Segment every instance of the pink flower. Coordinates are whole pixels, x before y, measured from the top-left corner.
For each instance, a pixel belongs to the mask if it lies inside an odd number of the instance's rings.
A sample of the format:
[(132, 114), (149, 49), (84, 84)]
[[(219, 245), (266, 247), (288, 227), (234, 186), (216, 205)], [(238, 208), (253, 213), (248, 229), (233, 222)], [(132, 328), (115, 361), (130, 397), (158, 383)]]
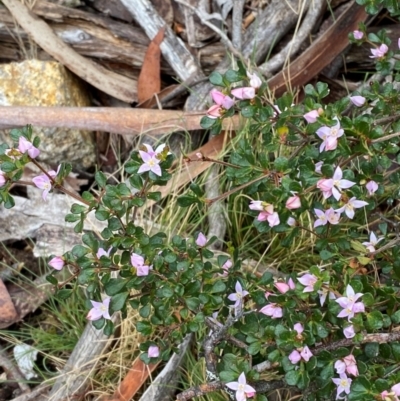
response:
[(151, 358), (157, 358), (159, 355), (160, 354), (158, 346), (155, 346), (153, 345), (149, 347), (148, 352), (148, 357)]
[(293, 217), (289, 217), (286, 223), (288, 225), (291, 227), (295, 227), (296, 225), (296, 221)]
[(352, 197), (348, 202), (347, 204), (340, 208), (335, 210), (335, 212), (340, 213), (345, 212), (348, 218), (353, 219), (355, 214), (355, 213), (354, 209), (359, 208), (361, 208), (367, 205), (368, 205), (368, 203), (364, 201), (356, 200), (356, 197)]
[(354, 337), (355, 335), (354, 326), (352, 325), (348, 326), (347, 326), (343, 331), (344, 336), (349, 339)]
[(89, 312), (87, 316), (87, 319), (92, 321), (100, 319), (102, 317), (105, 319), (111, 319), (111, 317), (109, 314), (109, 305), (111, 300), (112, 299), (108, 297), (102, 302), (90, 301), (93, 307)]
[(234, 301), (235, 301), (235, 304), (233, 305), (235, 308), (240, 306), (242, 304), (243, 300), (244, 297), (249, 294), (248, 291), (243, 290), (243, 289), (239, 281), (237, 281), (235, 285), (235, 290), (236, 292), (229, 295), (228, 298), (229, 300)]
[(353, 31), (353, 35), (356, 40), (361, 40), (363, 38), (364, 34), (364, 33), (358, 30), (354, 30), (356, 31)]
[(61, 270), (63, 267), (65, 263), (62, 257), (56, 256), (57, 257), (53, 257), (48, 263), (51, 267), (57, 270)]
[(352, 354), (349, 355), (343, 358), (343, 360), (346, 366), (346, 372), (354, 376), (358, 376), (359, 374), (355, 358), (354, 357)]
[(305, 346), (300, 353), (300, 354), (305, 361), (308, 362), (310, 360), (313, 355), (308, 347), (309, 346)]
[(368, 56), (371, 58), (377, 58), (379, 59), (384, 58), (389, 49), (387, 45), (385, 44), (381, 44), (378, 48), (374, 49), (371, 49), (372, 56)]
[(344, 134), (344, 130), (340, 128), (340, 123), (336, 118), (337, 122), (336, 126), (330, 127), (324, 126), (319, 128), (316, 133), (323, 141), (320, 146), (320, 152), (325, 151), (332, 150), (336, 149), (337, 145), (337, 139)]
[(110, 255), (110, 253), (112, 249), (112, 247), (111, 247), (107, 250), (109, 251), (105, 251), (103, 248), (99, 248), (96, 254), (97, 258), (101, 259), (101, 256), (105, 256), (109, 257)]
[(355, 185), (355, 183), (351, 181), (344, 179), (342, 179), (343, 175), (343, 173), (340, 167), (338, 166), (335, 170), (332, 180), (333, 180), (332, 193), (334, 197), (337, 201), (339, 201), (341, 197), (341, 190), (343, 189), (347, 189)]
[(283, 294), (285, 294), (288, 290), (289, 292), (290, 288), (289, 285), (283, 282), (278, 282), (273, 285), (278, 289), (278, 291)]
[(216, 90), (212, 90), (211, 92), (211, 96), (213, 100), (217, 105), (221, 106), (225, 109), (227, 110), (231, 108), (234, 104), (234, 100), (228, 96), (223, 94), (222, 92)]
[(291, 290), (295, 289), (295, 284), (292, 278), (289, 278), (288, 283), (289, 287)]
[(316, 183), (317, 188), (321, 190), (323, 195), (324, 199), (328, 199), (332, 194), (333, 183), (333, 179), (324, 179), (326, 178), (318, 180), (317, 185)]
[(229, 259), (222, 265), (223, 273), (222, 275), (225, 276), (228, 274), (229, 270), (233, 265), (232, 261)]
[(5, 177), (4, 171), (3, 173), (0, 169), (0, 187), (4, 186), (6, 184), (7, 180), (6, 175)]
[(378, 185), (375, 181), (371, 180), (366, 184), (366, 188), (368, 191), (368, 195), (371, 196), (378, 190)]
[(301, 360), (301, 356), (299, 352), (297, 350), (293, 350), (289, 356), (288, 357), (288, 358), (292, 364), (296, 364)]
[(159, 164), (162, 160), (158, 159), (154, 151), (153, 152), (151, 147), (151, 150), (147, 152), (140, 150), (139, 149), (139, 153), (144, 163), (141, 165), (138, 171), (138, 175), (144, 172), (150, 171), (159, 176), (163, 175), (162, 174), (162, 170)]
[(60, 165), (56, 173), (54, 170), (48, 171), (48, 175), (44, 174), (42, 174), (33, 178), (32, 181), (39, 189), (43, 189), (42, 198), (46, 201), (48, 193), (49, 193), (52, 188), (52, 182), (49, 176), (54, 179), (57, 175), (60, 169)]
[(315, 275), (307, 273), (308, 274), (304, 274), (302, 277), (298, 278), (298, 280), (301, 284), (305, 286), (303, 292), (313, 292), (314, 290), (314, 286), (318, 280), (318, 279)]
[(271, 317), (272, 319), (281, 318), (283, 315), (283, 311), (281, 307), (277, 306), (277, 304), (276, 303), (266, 304), (263, 308), (261, 308), (259, 312)]
[(250, 202), (249, 208), (252, 210), (260, 211), (264, 211), (270, 214), (272, 214), (274, 209), (273, 205), (263, 201), (254, 201), (254, 200)]
[(340, 378), (333, 378), (332, 380), (335, 384), (337, 387), (337, 392), (336, 399), (341, 399), (340, 395), (344, 392), (347, 394), (351, 393), (350, 392), (350, 388), (352, 381), (352, 379), (348, 378), (346, 374), (342, 373), (341, 375), (340, 373)]
[(317, 121), (317, 119), (319, 116), (318, 110), (312, 110), (307, 113), (303, 115), (304, 119), (309, 123), (313, 123)]
[[(160, 154), (164, 152), (164, 149), (168, 146), (165, 144), (160, 144), (154, 151), (151, 145), (145, 144), (141, 145), (146, 148), (147, 153), (151, 156), (155, 156)], [(168, 155), (172, 153), (168, 151)]]
[(366, 100), (366, 98), (362, 96), (351, 96), (350, 99), (353, 104), (357, 107), (361, 107), (365, 104)]
[(304, 330), (304, 328), (302, 324), (300, 323), (296, 323), (294, 326), (294, 330), (299, 334), (297, 335), (301, 335), (301, 334)]
[(287, 202), (286, 203), (286, 208), (290, 210), (296, 209), (301, 207), (301, 203), (300, 198), (298, 195), (294, 195), (294, 196), (288, 198)]
[(21, 136), (19, 137), (19, 141), (18, 150), (22, 153), (28, 153), (28, 155), (33, 159), (40, 155), (40, 150), (33, 146), (34, 145), (25, 138), (26, 137)]
[(392, 392), (397, 396), (400, 396), (400, 383), (397, 383), (397, 384), (391, 387)]
[(195, 242), (199, 247), (204, 247), (206, 244), (207, 243), (207, 239), (204, 234), (200, 232), (198, 235), (198, 236)]
[(249, 99), (253, 99), (255, 96), (255, 88), (251, 87), (242, 87), (240, 88), (236, 88), (232, 90), (231, 89), (231, 94), (237, 98), (238, 99), (242, 100)]
[(364, 245), (368, 250), (371, 253), (376, 251), (375, 247), (378, 243), (384, 239), (384, 237), (381, 237), (378, 239), (375, 234), (371, 231), (370, 234), (370, 238), (369, 242), (363, 242), (362, 245)]
[(250, 86), (254, 88), (254, 89), (258, 89), (262, 84), (262, 82), (258, 75), (256, 73), (252, 73), (246, 72), (248, 79), (249, 77), (249, 82)]
[(308, 362), (311, 358), (313, 355), (307, 345), (306, 347), (300, 348), (300, 352), (297, 350), (293, 350), (289, 357), (288, 357), (292, 364), (296, 364), (302, 359), (306, 362)]
[[(329, 290), (329, 289), (324, 286), (319, 290), (317, 292), (319, 295), (320, 302), (321, 306), (323, 306), (325, 302), (328, 295), (329, 293), (329, 299), (336, 299), (336, 297), (334, 293), (330, 291)], [(326, 281), (325, 285), (329, 285), (328, 281), (327, 283)]]
[(346, 297), (341, 297), (335, 300), (343, 309), (337, 316), (341, 318), (347, 317), (349, 321), (354, 317), (355, 313), (364, 312), (365, 310), (364, 303), (355, 301), (364, 295), (361, 293), (355, 293), (354, 290), (349, 283), (346, 288)]
[(131, 265), (136, 268), (136, 272), (137, 276), (147, 276), (149, 273), (152, 266), (144, 265), (145, 261), (143, 257), (142, 256), (132, 252), (131, 257)]
[(268, 221), (270, 227), (272, 227), (276, 226), (280, 224), (280, 221), (279, 216), (277, 212), (275, 212), (273, 213), (267, 217), (267, 221)]
[(322, 172), (321, 173), (321, 168), (324, 162), (322, 161), (318, 161), (320, 162), (315, 163), (315, 172), (321, 174)]
[(212, 105), (207, 111), (207, 116), (210, 118), (217, 118), (222, 116), (221, 110), (222, 111), (221, 107), (218, 105)]
[(246, 373), (242, 372), (239, 377), (237, 382), (232, 382), (226, 383), (226, 386), (231, 389), (235, 391), (236, 391), (236, 400), (239, 401), (245, 401), (247, 397), (253, 396), (256, 392), (256, 390), (251, 386), (247, 384), (245, 374)]
[(314, 228), (318, 227), (319, 226), (323, 226), (327, 224), (328, 222), (335, 225), (338, 224), (340, 218), (340, 214), (335, 212), (335, 211), (331, 208), (325, 211), (325, 212), (319, 209), (313, 209), (316, 214), (318, 218), (314, 223)]

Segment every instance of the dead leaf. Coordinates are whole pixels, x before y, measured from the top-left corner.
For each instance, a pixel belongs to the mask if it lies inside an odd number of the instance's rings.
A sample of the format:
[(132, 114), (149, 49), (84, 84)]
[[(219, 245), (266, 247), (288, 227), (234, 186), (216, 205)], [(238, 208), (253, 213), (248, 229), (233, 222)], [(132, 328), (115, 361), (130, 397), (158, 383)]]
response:
[(158, 365), (159, 364), (152, 364), (146, 365), (137, 357), (134, 362), (132, 366), (128, 373), (112, 396), (107, 396), (103, 397), (101, 401), (127, 401), (131, 400), (143, 384)]
[(163, 40), (165, 31), (165, 27), (162, 27), (151, 42), (145, 55), (138, 81), (138, 101), (141, 103), (150, 98), (156, 93), (160, 92), (161, 87), (160, 68), (161, 53), (160, 46)]
[(13, 302), (6, 287), (0, 278), (0, 328), (4, 328), (9, 326), (13, 322), (17, 320), (18, 315)]

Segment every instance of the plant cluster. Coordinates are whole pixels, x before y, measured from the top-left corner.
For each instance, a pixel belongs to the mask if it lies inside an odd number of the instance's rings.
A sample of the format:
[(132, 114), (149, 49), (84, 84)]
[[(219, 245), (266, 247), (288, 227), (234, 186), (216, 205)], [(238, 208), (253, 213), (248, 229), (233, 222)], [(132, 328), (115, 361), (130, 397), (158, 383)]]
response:
[[(330, 90), (326, 84), (306, 85), (302, 102), (289, 92), (272, 104), (269, 100), (269, 88), (256, 72), (251, 72), (239, 61), (237, 70), (211, 74), (210, 80), (217, 88), (210, 93), (214, 103), (202, 120), (202, 126), (218, 135), (224, 119), (240, 113), (252, 140), (238, 132), (228, 161), (213, 160), (222, 165), (232, 188), (224, 197), (239, 191), (249, 198), (248, 213), (254, 217), (254, 227), (268, 239), (271, 233), (279, 237), (280, 245), (290, 250), (299, 234), (305, 231), (311, 239), (307, 252), (319, 261), (304, 271), (296, 271), (285, 265), (284, 278), (277, 278), (270, 271), (260, 275), (242, 268), (239, 249), (231, 250), (230, 256), (216, 255), (209, 249), (215, 238), (207, 238), (201, 231), (189, 239), (175, 234), (169, 242), (162, 231), (151, 236), (135, 223), (136, 212), (150, 200), (160, 200), (160, 193), (152, 189), (168, 182), (174, 157), (164, 144), (156, 148), (146, 145), (132, 155), (124, 167), (129, 176), (126, 183), (111, 186), (102, 172), (95, 175), (99, 196), (85, 191), (65, 219), (79, 232), (83, 231), (85, 218), (90, 213), (108, 224), (99, 237), (89, 232), (82, 235), (82, 243), (63, 255), (52, 255), (48, 264), (54, 269), (47, 279), (56, 286), (59, 300), (71, 296), (73, 280), (87, 291), (88, 318), (95, 327), (110, 335), (114, 330), (112, 318), (117, 311), (126, 318), (128, 308), (138, 309), (141, 319), (135, 328), (145, 337), (159, 333), (158, 342), (144, 341), (140, 346), (145, 363), (168, 359), (188, 334), (195, 333), (203, 347), (209, 381), (204, 387), (178, 394), (180, 401), (215, 390), (232, 391), (238, 401), (250, 398), (265, 400), (268, 392), (279, 388), (311, 400), (335, 399), (396, 401), (400, 395), (400, 333), (397, 329), (400, 322), (400, 253), (398, 227), (400, 113), (398, 89), (400, 74), (399, 52), (389, 51), (390, 41), (384, 32), (367, 35), (363, 25), (349, 36), (354, 43), (371, 43), (371, 56), (381, 75), (393, 74), (393, 83), (373, 81), (358, 92), (332, 103), (325, 102)], [(40, 153), (38, 138), (33, 138), (31, 128), (11, 131), (14, 147), (0, 146), (0, 198), (6, 208), (14, 205), (9, 189), (20, 180), (25, 165), (33, 161), (43, 172), (31, 182), (43, 191), (44, 202), (53, 188), (69, 193), (62, 183), (71, 170), (71, 165), (62, 163), (56, 171), (45, 171), (36, 160)], [(205, 198), (204, 190), (194, 182), (178, 202), (184, 208), (196, 203), (202, 208), (214, 201)], [(65, 282), (58, 283), (57, 271), (68, 268), (72, 276)], [(192, 163), (207, 158), (199, 153)], [(253, 141), (263, 144), (255, 149)]]

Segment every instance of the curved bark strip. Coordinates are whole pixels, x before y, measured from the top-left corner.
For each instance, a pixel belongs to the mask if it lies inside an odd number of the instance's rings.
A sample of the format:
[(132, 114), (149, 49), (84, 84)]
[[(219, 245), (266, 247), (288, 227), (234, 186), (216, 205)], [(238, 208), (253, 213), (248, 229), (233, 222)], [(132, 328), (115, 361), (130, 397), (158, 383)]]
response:
[(287, 68), (273, 77), (268, 81), (270, 89), (274, 92), (276, 97), (280, 96), (287, 90), (305, 85), (322, 71), (324, 67), (328, 65), (349, 45), (348, 34), (358, 28), (359, 22), (366, 20), (367, 16), (364, 7), (360, 6), (353, 0), (348, 7), (325, 33), (319, 38)]
[(24, 5), (19, 0), (4, 0), (3, 2), (18, 23), (32, 38), (39, 46), (58, 61), (85, 81), (102, 91), (116, 98), (126, 102), (131, 103), (137, 100), (137, 85), (136, 81), (110, 71), (90, 60), (83, 57), (61, 40), (47, 24), (33, 13)]

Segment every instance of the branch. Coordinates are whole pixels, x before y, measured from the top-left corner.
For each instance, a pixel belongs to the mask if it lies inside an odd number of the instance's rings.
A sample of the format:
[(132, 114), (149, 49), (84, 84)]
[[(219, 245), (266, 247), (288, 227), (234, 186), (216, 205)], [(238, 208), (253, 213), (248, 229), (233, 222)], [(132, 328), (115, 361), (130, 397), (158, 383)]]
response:
[(219, 381), (215, 381), (210, 383), (198, 385), (190, 388), (177, 395), (177, 401), (186, 401), (191, 399), (195, 397), (201, 396), (214, 391), (221, 390), (225, 388), (225, 384)]
[(121, 2), (127, 9), (136, 21), (143, 29), (148, 37), (152, 40), (161, 28), (165, 26), (165, 36), (163, 41), (160, 46), (163, 55), (171, 67), (178, 76), (180, 80), (184, 81), (192, 77), (199, 79), (204, 76), (200, 66), (195, 58), (184, 45), (183, 41), (176, 36), (172, 30), (159, 15), (149, 0), (121, 0)]
[(207, 26), (219, 35), (222, 41), (232, 54), (233, 54), (237, 57), (242, 57), (241, 53), (236, 49), (225, 33), (209, 21), (210, 15), (206, 13), (202, 10), (195, 7), (189, 4), (184, 0), (174, 0), (178, 3), (183, 5), (187, 7), (191, 10), (196, 13), (200, 20), (203, 25)]
[(396, 341), (400, 340), (400, 331), (389, 333), (377, 333), (365, 334), (362, 340), (358, 343), (354, 342), (353, 339), (343, 339), (332, 343), (327, 345), (323, 345), (315, 348), (313, 351), (314, 354), (317, 355), (323, 351), (329, 351), (334, 350), (341, 347), (346, 347), (359, 344), (364, 344), (373, 342), (382, 343), (387, 343)]
[(242, 44), (242, 28), (243, 10), (246, 0), (235, 0), (233, 5), (232, 24), (232, 43), (234, 47), (237, 51), (241, 52)]
[[(291, 41), (277, 54), (268, 61), (259, 66), (259, 70), (263, 72), (266, 75), (270, 75), (280, 69), (284, 63), (297, 53), (300, 47), (310, 34), (326, 6), (326, 0), (315, 0), (309, 7), (307, 14), (298, 31), (296, 30)], [(302, 2), (304, 8), (306, 6), (306, 2)], [(300, 22), (301, 18), (299, 18), (298, 25)]]

